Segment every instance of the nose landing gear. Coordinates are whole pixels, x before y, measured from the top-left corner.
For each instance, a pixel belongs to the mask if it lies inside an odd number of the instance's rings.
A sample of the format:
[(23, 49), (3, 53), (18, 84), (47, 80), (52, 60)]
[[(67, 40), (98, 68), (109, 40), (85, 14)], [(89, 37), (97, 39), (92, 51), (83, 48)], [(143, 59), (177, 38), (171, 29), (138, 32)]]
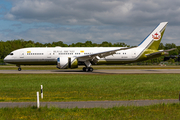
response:
[(18, 68), (18, 71), (21, 71), (21, 68)]
[(15, 65), (18, 67), (18, 71), (21, 71), (21, 69), (20, 65)]

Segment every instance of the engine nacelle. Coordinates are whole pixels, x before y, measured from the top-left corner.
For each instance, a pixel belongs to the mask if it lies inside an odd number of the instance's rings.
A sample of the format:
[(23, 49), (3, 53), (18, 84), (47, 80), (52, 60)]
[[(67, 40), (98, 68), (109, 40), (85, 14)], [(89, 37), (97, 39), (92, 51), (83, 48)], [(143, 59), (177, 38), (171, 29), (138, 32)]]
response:
[(78, 62), (77, 58), (71, 57), (58, 57), (57, 60), (57, 68), (61, 69), (65, 69), (69, 68), (73, 69), (74, 68), (78, 68)]

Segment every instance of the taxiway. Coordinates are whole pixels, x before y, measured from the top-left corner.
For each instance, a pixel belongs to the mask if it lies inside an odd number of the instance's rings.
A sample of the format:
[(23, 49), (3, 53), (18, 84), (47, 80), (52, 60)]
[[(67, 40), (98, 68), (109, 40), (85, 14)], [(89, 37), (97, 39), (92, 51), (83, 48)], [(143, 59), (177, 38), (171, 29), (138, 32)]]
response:
[[(180, 101), (178, 100), (173, 99), (171, 100), (140, 100), (124, 101), (88, 101), (72, 102), (40, 102), (40, 106), (45, 107), (43, 106), (51, 107), (68, 108), (76, 108), (74, 107), (81, 108), (92, 108), (96, 107), (107, 108), (122, 106), (146, 106), (156, 104), (160, 104), (177, 103)], [(36, 102), (0, 102), (0, 108), (9, 107), (23, 107), (36, 106)]]
[(16, 70), (0, 70), (0, 74), (178, 74), (180, 73), (180, 69), (103, 69), (95, 70), (92, 72), (84, 72), (81, 70), (76, 69), (76, 70), (67, 69), (63, 70), (65, 69), (61, 70), (24, 70), (20, 71)]

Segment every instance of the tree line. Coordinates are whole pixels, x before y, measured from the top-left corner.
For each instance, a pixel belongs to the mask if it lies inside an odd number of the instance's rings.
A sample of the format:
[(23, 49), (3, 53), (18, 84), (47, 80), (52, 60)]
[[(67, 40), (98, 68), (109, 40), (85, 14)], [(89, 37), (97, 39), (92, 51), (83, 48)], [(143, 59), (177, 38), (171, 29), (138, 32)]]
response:
[[(5, 58), (5, 56), (9, 54), (11, 51), (22, 48), (33, 47), (53, 47), (57, 46), (64, 47), (133, 47), (122, 42), (113, 43), (105, 41), (99, 44), (95, 43), (90, 42), (92, 41), (87, 41), (83, 43), (81, 42), (74, 43), (70, 44), (69, 45), (64, 43), (61, 41), (49, 43), (42, 43), (31, 41), (33, 40), (26, 41), (22, 39), (19, 39), (15, 40), (9, 40), (5, 42), (1, 40), (0, 43), (0, 58), (1, 60)], [(162, 43), (160, 43), (159, 48), (159, 50), (165, 50), (173, 48), (177, 48), (177, 50), (172, 51), (168, 54), (171, 55), (176, 55), (180, 54), (180, 46), (176, 46), (174, 43), (166, 43), (165, 45)]]

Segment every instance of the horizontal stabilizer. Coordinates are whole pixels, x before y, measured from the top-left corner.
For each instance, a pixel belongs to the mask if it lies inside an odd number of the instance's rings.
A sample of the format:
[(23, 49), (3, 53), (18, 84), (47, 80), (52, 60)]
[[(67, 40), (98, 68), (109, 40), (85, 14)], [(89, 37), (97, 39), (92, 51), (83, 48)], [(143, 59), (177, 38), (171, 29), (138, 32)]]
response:
[(146, 54), (147, 58), (148, 57), (160, 54), (164, 52), (167, 52), (172, 51), (178, 48), (173, 48), (171, 49), (165, 50), (153, 53), (150, 54)]

